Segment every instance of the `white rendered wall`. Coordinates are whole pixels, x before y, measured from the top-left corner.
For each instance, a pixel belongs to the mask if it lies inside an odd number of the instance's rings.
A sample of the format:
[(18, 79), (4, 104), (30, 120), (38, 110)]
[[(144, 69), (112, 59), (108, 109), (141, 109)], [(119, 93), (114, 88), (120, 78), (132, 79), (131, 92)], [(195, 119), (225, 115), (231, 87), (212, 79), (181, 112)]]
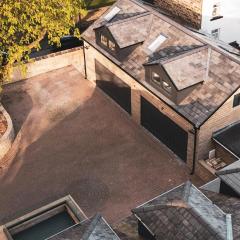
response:
[[(240, 44), (240, 0), (203, 0), (202, 13), (202, 24), (201, 31), (209, 33), (210, 35), (212, 30), (220, 28), (220, 32), (219, 39), (227, 43), (231, 42), (236, 41)], [(221, 8), (220, 12), (223, 17), (223, 18), (211, 21), (210, 21), (212, 17), (213, 5), (216, 3), (220, 3)]]

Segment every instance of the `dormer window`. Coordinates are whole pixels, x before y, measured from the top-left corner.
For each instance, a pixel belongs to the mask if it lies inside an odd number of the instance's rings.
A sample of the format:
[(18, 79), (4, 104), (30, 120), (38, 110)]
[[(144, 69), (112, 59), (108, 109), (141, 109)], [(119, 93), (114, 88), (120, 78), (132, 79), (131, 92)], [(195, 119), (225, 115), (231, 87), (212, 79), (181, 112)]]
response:
[(160, 76), (158, 73), (154, 72), (152, 72), (152, 81), (160, 87), (166, 92), (169, 94), (170, 94), (172, 90), (170, 84), (161, 77)]
[(101, 38), (99, 39), (101, 39), (101, 43), (106, 47), (110, 49), (111, 51), (115, 51), (116, 48), (116, 44), (105, 36), (104, 34), (101, 34)]
[(108, 40), (106, 36), (102, 34), (101, 35), (101, 43), (106, 46), (108, 46)]
[(162, 81), (162, 83), (163, 89), (169, 93), (171, 93), (171, 88), (170, 84), (165, 81)]
[(160, 77), (157, 73), (153, 72), (152, 76), (152, 80), (156, 83), (160, 85), (161, 85), (161, 81)]
[(108, 46), (110, 50), (115, 51), (116, 47), (115, 43), (110, 40), (108, 42)]

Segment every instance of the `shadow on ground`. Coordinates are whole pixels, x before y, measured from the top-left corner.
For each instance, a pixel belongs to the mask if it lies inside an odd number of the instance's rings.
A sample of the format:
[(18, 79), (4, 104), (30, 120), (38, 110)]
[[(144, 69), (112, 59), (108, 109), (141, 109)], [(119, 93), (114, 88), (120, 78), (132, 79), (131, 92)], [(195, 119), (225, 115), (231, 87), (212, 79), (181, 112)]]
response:
[[(94, 88), (92, 84), (84, 79), (72, 66), (62, 69), (27, 80), (24, 86), (11, 85), (6, 93), (5, 103), (16, 124), (20, 137), (13, 147), (17, 149), (14, 154), (10, 151), (6, 157), (8, 164), (0, 176), (0, 223), (3, 223), (37, 208), (68, 194), (72, 195), (81, 208), (90, 216), (97, 212), (101, 212), (111, 224), (130, 214), (130, 209), (170, 188), (175, 186), (189, 179), (189, 172), (185, 165), (163, 145), (155, 140), (132, 121), (127, 114), (106, 97), (100, 90)], [(18, 101), (11, 101), (6, 99), (13, 99), (17, 88), (20, 96), (24, 99), (20, 105)], [(200, 179), (194, 178), (194, 183), (201, 183)], [(23, 111), (23, 116), (17, 115)]]

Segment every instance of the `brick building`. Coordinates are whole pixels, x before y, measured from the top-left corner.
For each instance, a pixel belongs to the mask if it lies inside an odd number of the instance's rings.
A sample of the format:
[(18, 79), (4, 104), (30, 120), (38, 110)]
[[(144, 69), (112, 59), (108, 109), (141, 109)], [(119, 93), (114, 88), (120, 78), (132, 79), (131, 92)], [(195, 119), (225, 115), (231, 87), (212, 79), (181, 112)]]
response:
[(120, 0), (92, 25), (82, 36), (85, 43), (84, 49), (86, 68), (86, 77), (97, 85), (129, 114), (135, 122), (139, 123), (154, 136), (166, 145), (188, 165), (193, 172), (197, 169), (199, 173), (204, 173), (199, 160), (205, 160), (212, 156), (216, 146), (212, 138), (214, 133), (230, 124), (240, 120), (240, 101), (235, 100), (240, 97), (240, 61), (236, 58), (231, 56), (224, 51), (198, 38), (190, 31), (151, 8), (134, 0)]

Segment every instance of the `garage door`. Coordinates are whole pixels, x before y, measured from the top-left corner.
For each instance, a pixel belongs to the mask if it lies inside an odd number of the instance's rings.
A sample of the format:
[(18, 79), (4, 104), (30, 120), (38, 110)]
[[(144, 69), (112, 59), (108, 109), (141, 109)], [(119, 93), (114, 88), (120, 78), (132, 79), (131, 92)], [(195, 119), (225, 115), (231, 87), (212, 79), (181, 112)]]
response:
[(177, 155), (184, 161), (186, 161), (187, 157), (187, 152), (188, 134), (181, 128), (165, 115), (160, 112), (160, 111), (144, 98), (142, 96), (141, 99), (141, 124), (149, 131), (158, 139), (166, 145)]
[(131, 88), (119, 78), (116, 76), (109, 70), (100, 63), (96, 61), (96, 74), (97, 78), (96, 82), (97, 86), (101, 89), (108, 95), (118, 104), (126, 111), (130, 114), (131, 114)]

